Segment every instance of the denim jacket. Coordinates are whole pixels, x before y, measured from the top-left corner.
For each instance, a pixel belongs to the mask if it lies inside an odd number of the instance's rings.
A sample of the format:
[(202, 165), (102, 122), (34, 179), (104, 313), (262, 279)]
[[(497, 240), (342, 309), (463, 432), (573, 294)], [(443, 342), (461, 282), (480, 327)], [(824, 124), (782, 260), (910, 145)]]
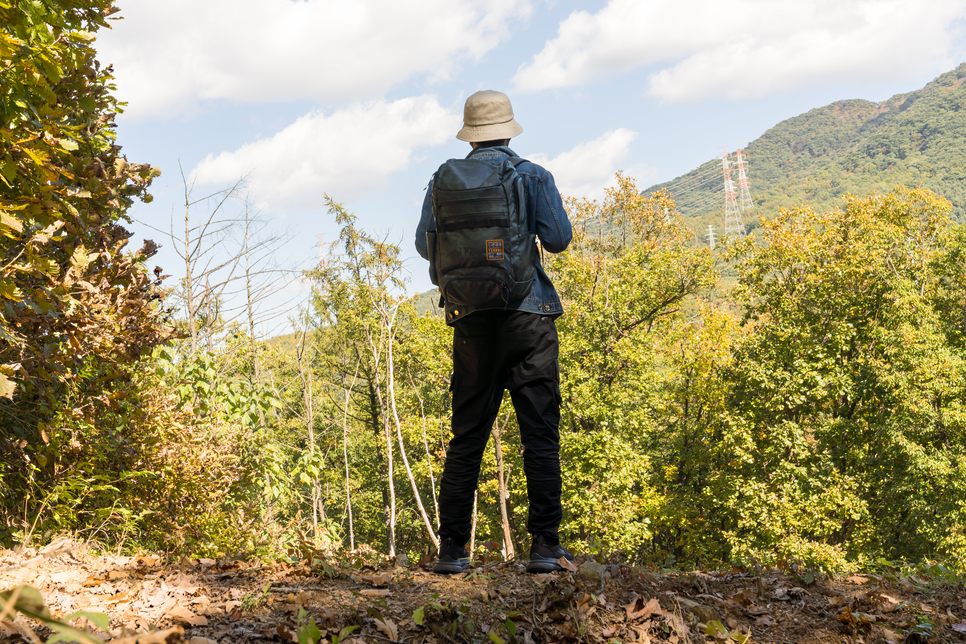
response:
[[(540, 166), (527, 161), (516, 166), (517, 172), (523, 176), (524, 181), (527, 215), (536, 221), (536, 231), (542, 249), (552, 253), (559, 253), (566, 249), (572, 238), (572, 227), (551, 174)], [(543, 269), (538, 255), (536, 267), (536, 277), (530, 292), (524, 299), (509, 302), (505, 308), (558, 317), (563, 311), (559, 297), (553, 285)], [(428, 259), (426, 232), (435, 230), (436, 223), (432, 210), (433, 180), (427, 186), (419, 224), (416, 231), (415, 242), (417, 250), (424, 259)], [(496, 167), (508, 156), (519, 157), (509, 147), (499, 146), (473, 149), (467, 157), (489, 161)], [(445, 310), (446, 323), (451, 325), (478, 309), (464, 306), (457, 307), (446, 302), (441, 297), (440, 301)]]

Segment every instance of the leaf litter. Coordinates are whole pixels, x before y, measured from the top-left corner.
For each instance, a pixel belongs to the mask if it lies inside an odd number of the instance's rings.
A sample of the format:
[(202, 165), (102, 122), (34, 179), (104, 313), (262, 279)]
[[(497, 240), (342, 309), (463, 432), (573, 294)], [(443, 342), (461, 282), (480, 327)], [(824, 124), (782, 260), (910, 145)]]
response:
[[(441, 576), (427, 571), (431, 564), (349, 567), (316, 558), (269, 565), (226, 559), (169, 560), (158, 556), (92, 556), (80, 543), (52, 550), (0, 551), (0, 590), (29, 585), (41, 591), (45, 605), (58, 619), (80, 611), (107, 614), (106, 632), (81, 618), (71, 623), (115, 644), (238, 644), (269, 642), (356, 644), (371, 642), (534, 644), (546, 642), (712, 644), (782, 643), (902, 644), (966, 641), (966, 594), (962, 584), (920, 584), (865, 573), (838, 579), (775, 569), (657, 573), (608, 561), (597, 578), (600, 565), (579, 554), (571, 570), (529, 576), (522, 562), (491, 561), (477, 564), (461, 575)], [(0, 620), (0, 644), (32, 642), (30, 633), (45, 631), (22, 616)], [(595, 570), (594, 577), (577, 572), (581, 566)]]

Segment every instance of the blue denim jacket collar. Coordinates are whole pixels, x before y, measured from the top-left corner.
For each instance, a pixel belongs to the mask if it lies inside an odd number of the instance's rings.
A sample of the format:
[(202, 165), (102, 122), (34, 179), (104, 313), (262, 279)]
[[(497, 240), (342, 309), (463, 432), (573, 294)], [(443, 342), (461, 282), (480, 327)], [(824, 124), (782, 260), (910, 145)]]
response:
[(475, 157), (491, 157), (504, 156), (518, 157), (520, 156), (507, 146), (495, 146), (493, 147), (477, 148), (473, 149), (467, 154), (466, 158)]

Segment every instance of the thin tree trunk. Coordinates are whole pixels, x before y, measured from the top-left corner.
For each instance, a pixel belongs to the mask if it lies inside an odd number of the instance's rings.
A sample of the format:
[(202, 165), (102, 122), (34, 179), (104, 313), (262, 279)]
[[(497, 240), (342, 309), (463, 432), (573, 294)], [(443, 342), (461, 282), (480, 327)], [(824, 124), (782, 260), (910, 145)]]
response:
[[(272, 370), (270, 370), (266, 373), (268, 373), (269, 383), (271, 390), (277, 398), (279, 396), (278, 391), (275, 385), (274, 380), (274, 375)], [(273, 405), (271, 408), (276, 423), (281, 423), (281, 417), (277, 406)]]
[(193, 262), (193, 256), (191, 250), (190, 221), (190, 196), (189, 196), (187, 185), (185, 187), (185, 212), (184, 221), (185, 225), (184, 254), (186, 272), (185, 281), (185, 297), (188, 310), (189, 332), (190, 338), (191, 356), (197, 352), (197, 336), (195, 303), (194, 300), (192, 266)]
[(389, 529), (387, 536), (387, 550), (394, 549), (394, 518), (389, 489), (390, 484), (384, 466), (387, 460), (384, 453), (385, 446), (380, 441), (388, 427), (388, 422), (383, 420), (381, 413), (381, 395), (376, 377), (370, 374), (367, 381), (370, 413), (369, 423), (376, 439), (376, 445), (375, 450), (380, 480), (384, 515), (386, 524)]
[(347, 453), (347, 438), (348, 432), (347, 425), (348, 407), (350, 396), (358, 375), (359, 366), (358, 364), (350, 386), (346, 391), (346, 396), (344, 406), (343, 433), (343, 446), (346, 481), (346, 500), (348, 512), (350, 539), (350, 549), (355, 551), (354, 538), (354, 529), (352, 505), (350, 490), (350, 475), (348, 458)]
[(385, 405), (380, 386), (377, 377), (376, 387), (376, 391), (383, 421), (383, 432), (385, 440), (386, 450), (387, 475), (389, 495), (389, 506), (387, 509), (389, 533), (388, 553), (390, 557), (395, 557), (395, 547), (396, 501), (394, 483), (394, 465), (392, 445), (392, 438), (389, 426), (389, 421), (388, 416), (385, 411)]
[[(249, 233), (249, 212), (246, 207), (245, 219), (244, 260), (246, 299), (246, 309), (250, 339), (250, 345), (253, 364), (253, 372), (255, 387), (260, 389), (260, 381), (261, 375), (255, 334), (254, 313), (254, 305), (251, 283), (251, 275), (249, 245), (250, 238)], [(265, 415), (261, 405), (257, 405), (257, 410), (260, 426), (263, 430), (266, 426)]]
[[(308, 387), (306, 393), (306, 400), (308, 423), (308, 430), (310, 446), (310, 455), (314, 456), (316, 449), (316, 443), (314, 431), (314, 407), (313, 384), (313, 375), (310, 363), (308, 366)], [(318, 478), (313, 475), (312, 484), (312, 494), (313, 526), (316, 538), (319, 539), (320, 492), (318, 484)]]
[[(508, 498), (506, 482), (504, 475), (504, 461), (502, 448), (501, 433), (502, 429), (497, 425), (491, 431), (494, 438), (498, 478), (498, 492), (504, 543), (504, 556), (506, 560), (512, 560), (515, 556), (515, 552), (510, 529), (506, 502)], [(505, 427), (509, 419), (508, 413), (503, 425)]]
[[(370, 402), (375, 404), (374, 409), (379, 418), (372, 420), (381, 422), (381, 428), (386, 448), (385, 461), (387, 469), (386, 487), (383, 491), (384, 501), (384, 511), (388, 528), (387, 543), (388, 556), (395, 557), (395, 527), (396, 521), (395, 508), (394, 467), (392, 449), (392, 441), (385, 404), (382, 393), (382, 383), (380, 379), (380, 360), (384, 329), (380, 322), (380, 336), (378, 345), (373, 340), (371, 332), (368, 328), (366, 334), (373, 360), (372, 380), (370, 382)], [(378, 436), (379, 425), (374, 425), (374, 430)]]
[(388, 505), (385, 509), (389, 531), (388, 536), (388, 555), (394, 558), (396, 554), (396, 537), (395, 533), (396, 521), (396, 501), (394, 483), (394, 465), (391, 434), (387, 409), (382, 390), (382, 383), (380, 379), (380, 359), (385, 340), (391, 331), (391, 326), (387, 324), (384, 305), (373, 301), (374, 306), (379, 311), (380, 317), (378, 344), (374, 339), (371, 330), (367, 328), (366, 333), (373, 359), (373, 375), (375, 382), (374, 390), (382, 423), (383, 436), (385, 440), (386, 452), (388, 499)]
[(394, 392), (394, 367), (393, 356), (394, 324), (395, 316), (398, 311), (398, 306), (393, 312), (392, 317), (389, 322), (390, 331), (388, 349), (388, 388), (391, 408), (396, 429), (401, 455), (420, 515), (423, 520), (428, 535), (433, 544), (438, 548), (439, 542), (422, 502), (421, 497), (412, 472), (404, 445)]
[(469, 549), (469, 555), (472, 560), (474, 555), (477, 521), (477, 506), (478, 492), (474, 489), (473, 513), (472, 517), (471, 530)]
[[(314, 455), (315, 451), (314, 420), (311, 370), (310, 366), (307, 375), (305, 361), (305, 341), (306, 333), (303, 329), (299, 339), (299, 344), (296, 348), (297, 365), (303, 388), (303, 397), (305, 409), (305, 418), (307, 429), (310, 456)], [(315, 537), (319, 537), (318, 514), (318, 499), (316, 482), (313, 478), (312, 493), (313, 528)]]
[(432, 464), (432, 457), (429, 449), (426, 428), (426, 419), (423, 400), (420, 395), (411, 374), (409, 374), (409, 378), (420, 406), (422, 436), (425, 452), (427, 456), (427, 462), (431, 485), (431, 491), (434, 507), (437, 532), (440, 526), (438, 501), (435, 488), (435, 483), (434, 470)]
[(212, 291), (210, 285), (209, 277), (206, 275), (205, 280), (204, 302), (206, 327), (204, 330), (205, 339), (207, 346), (208, 353), (213, 353), (213, 332), (212, 330), (214, 326), (213, 321), (214, 317), (213, 310), (213, 302)]

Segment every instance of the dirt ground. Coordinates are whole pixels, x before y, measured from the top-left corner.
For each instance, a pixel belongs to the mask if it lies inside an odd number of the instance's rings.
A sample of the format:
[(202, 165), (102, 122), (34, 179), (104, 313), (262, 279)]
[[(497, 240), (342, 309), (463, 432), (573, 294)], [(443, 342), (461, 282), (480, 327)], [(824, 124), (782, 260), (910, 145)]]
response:
[[(523, 563), (481, 560), (462, 575), (440, 576), (427, 571), (428, 565), (375, 566), (314, 558), (265, 566), (236, 560), (194, 560), (166, 561), (154, 556), (92, 556), (83, 545), (60, 541), (40, 550), (0, 551), (0, 591), (24, 584), (39, 588), (53, 616), (62, 617), (81, 609), (109, 615), (110, 632), (99, 631), (82, 619), (72, 622), (116, 644), (227, 644), (256, 642), (343, 643), (409, 642), (420, 644), (451, 642), (534, 643), (668, 642), (675, 644), (813, 643), (871, 644), (966, 641), (966, 594), (962, 583), (936, 582), (917, 576), (858, 574), (832, 579), (794, 568), (659, 574), (618, 564), (602, 564), (578, 555), (573, 571), (538, 575), (526, 574)], [(0, 622), (0, 644), (45, 640), (47, 631), (21, 616)], [(41, 639), (31, 640), (32, 629)]]

